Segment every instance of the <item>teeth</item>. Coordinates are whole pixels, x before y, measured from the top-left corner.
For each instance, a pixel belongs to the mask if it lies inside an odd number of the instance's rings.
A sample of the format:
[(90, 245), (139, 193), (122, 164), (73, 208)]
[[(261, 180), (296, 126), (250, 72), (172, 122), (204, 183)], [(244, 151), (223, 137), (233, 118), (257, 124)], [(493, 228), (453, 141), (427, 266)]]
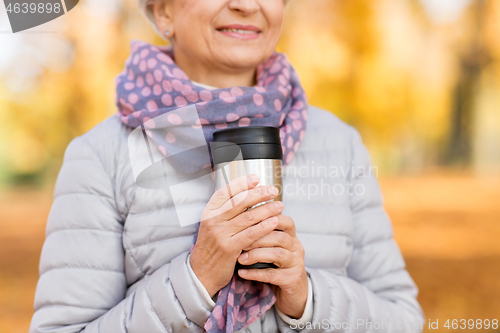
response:
[(256, 31), (243, 30), (237, 29), (228, 29), (224, 28), (219, 30), (219, 31), (226, 32), (233, 32), (243, 34), (249, 34), (256, 33)]

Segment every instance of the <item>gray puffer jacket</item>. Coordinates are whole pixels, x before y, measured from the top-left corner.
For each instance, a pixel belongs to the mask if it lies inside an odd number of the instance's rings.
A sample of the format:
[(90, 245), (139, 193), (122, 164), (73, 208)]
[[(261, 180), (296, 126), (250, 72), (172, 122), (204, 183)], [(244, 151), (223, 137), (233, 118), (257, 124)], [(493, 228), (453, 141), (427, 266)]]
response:
[[(134, 180), (127, 142), (131, 130), (113, 115), (69, 144), (56, 184), (53, 204), (47, 223), (46, 238), (41, 255), (38, 283), (30, 332), (89, 332), (117, 333), (203, 332), (203, 326), (209, 315), (189, 272), (186, 260), (197, 225), (180, 226), (173, 203), (163, 190), (139, 187)], [(387, 332), (391, 331), (420, 332), (424, 316), (416, 299), (417, 289), (405, 268), (404, 260), (394, 239), (391, 223), (383, 208), (381, 194), (377, 180), (370, 170), (370, 158), (357, 131), (329, 112), (311, 106), (305, 136), (295, 156), (283, 174), (283, 214), (293, 218), (299, 239), (305, 250), (305, 265), (313, 287), (313, 321), (304, 327), (288, 325), (276, 313), (274, 308), (240, 332), (264, 333), (285, 332)], [(185, 199), (184, 204), (203, 209), (212, 194), (201, 188)], [(166, 179), (177, 171), (170, 167)]]

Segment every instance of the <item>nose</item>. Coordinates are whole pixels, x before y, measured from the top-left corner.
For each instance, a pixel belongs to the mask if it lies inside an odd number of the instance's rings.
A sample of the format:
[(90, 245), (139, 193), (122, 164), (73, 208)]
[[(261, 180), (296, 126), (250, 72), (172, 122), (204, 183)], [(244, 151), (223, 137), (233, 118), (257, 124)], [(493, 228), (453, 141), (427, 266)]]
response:
[(256, 0), (230, 0), (228, 5), (231, 10), (234, 10), (239, 12), (245, 15), (249, 15), (254, 13), (260, 9), (259, 5)]

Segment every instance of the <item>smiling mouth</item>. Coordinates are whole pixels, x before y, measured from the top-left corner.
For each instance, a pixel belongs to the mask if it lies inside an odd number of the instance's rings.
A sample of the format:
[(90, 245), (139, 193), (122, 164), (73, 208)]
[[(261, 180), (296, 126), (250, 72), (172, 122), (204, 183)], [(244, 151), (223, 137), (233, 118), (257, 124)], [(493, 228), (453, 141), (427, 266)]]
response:
[(227, 37), (243, 41), (248, 41), (258, 39), (261, 33), (261, 31), (257, 28), (252, 26), (248, 27), (244, 26), (238, 26), (234, 27), (224, 27), (215, 29), (223, 35)]
[(220, 29), (217, 29), (218, 31), (223, 32), (229, 32), (243, 34), (253, 34), (260, 33), (260, 31), (247, 30), (237, 29), (231, 29), (224, 28)]

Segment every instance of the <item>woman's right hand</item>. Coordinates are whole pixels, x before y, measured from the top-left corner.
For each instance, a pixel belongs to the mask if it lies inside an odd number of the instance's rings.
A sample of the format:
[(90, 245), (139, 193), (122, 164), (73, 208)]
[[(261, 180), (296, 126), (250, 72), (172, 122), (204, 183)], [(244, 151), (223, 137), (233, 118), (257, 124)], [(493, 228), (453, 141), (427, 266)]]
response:
[(190, 264), (195, 274), (205, 287), (211, 297), (228, 284), (232, 278), (237, 260), (243, 249), (250, 245), (257, 240), (273, 231), (279, 222), (277, 216), (282, 212), (283, 204), (279, 201), (269, 202), (249, 210), (246, 209), (259, 203), (273, 199), (278, 193), (278, 189), (273, 186), (256, 186), (260, 178), (256, 175), (245, 175), (233, 180), (215, 192), (203, 210), (196, 243), (190, 255)]

